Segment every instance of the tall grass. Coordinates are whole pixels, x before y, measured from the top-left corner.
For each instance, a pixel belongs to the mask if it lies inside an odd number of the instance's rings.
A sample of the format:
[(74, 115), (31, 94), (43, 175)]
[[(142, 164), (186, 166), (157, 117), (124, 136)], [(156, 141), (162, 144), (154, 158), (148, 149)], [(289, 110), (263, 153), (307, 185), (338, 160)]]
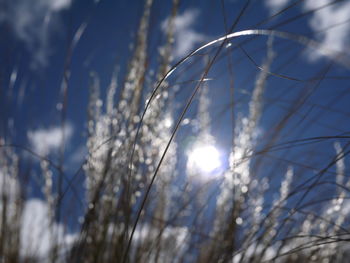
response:
[[(86, 144), (87, 152), (84, 161), (74, 174), (67, 174), (64, 169), (64, 142), (62, 145), (58, 164), (27, 147), (17, 144), (7, 137), (0, 137), (0, 262), (347, 262), (349, 234), (349, 186), (347, 163), (349, 148), (349, 126), (344, 123), (349, 115), (348, 109), (336, 107), (336, 103), (347, 94), (349, 89), (341, 79), (348, 79), (349, 58), (300, 34), (294, 34), (278, 30), (279, 24), (260, 30), (254, 28), (237, 32), (236, 27), (252, 5), (248, 0), (232, 25), (227, 25), (225, 4), (222, 4), (227, 34), (200, 47), (179, 61), (173, 60), (175, 22), (179, 9), (179, 0), (173, 0), (172, 12), (168, 17), (165, 37), (157, 52), (158, 64), (154, 70), (149, 67), (150, 56), (148, 46), (153, 0), (146, 0), (125, 76), (120, 76), (117, 64), (106, 92), (106, 97), (102, 99), (99, 75), (94, 72), (90, 73)], [(36, 233), (28, 221), (27, 212), (35, 218), (35, 211), (30, 211), (28, 191), (27, 187), (33, 179), (33, 172), (39, 174), (45, 220), (37, 222), (43, 233)], [(61, 135), (64, 141), (66, 130), (66, 101), (71, 53), (87, 24), (83, 24), (76, 34), (68, 51), (62, 91), (63, 109), (61, 119)], [(293, 3), (257, 25), (259, 29), (270, 20), (285, 13), (297, 3)], [(314, 64), (307, 61), (312, 49), (325, 55)], [(29, 154), (39, 161), (40, 167), (26, 168)], [(44, 249), (28, 247), (28, 238)], [(280, 22), (280, 25), (299, 19), (303, 14)], [(72, 231), (68, 231), (75, 223), (79, 216), (79, 223)], [(243, 73), (239, 68), (250, 69)]]

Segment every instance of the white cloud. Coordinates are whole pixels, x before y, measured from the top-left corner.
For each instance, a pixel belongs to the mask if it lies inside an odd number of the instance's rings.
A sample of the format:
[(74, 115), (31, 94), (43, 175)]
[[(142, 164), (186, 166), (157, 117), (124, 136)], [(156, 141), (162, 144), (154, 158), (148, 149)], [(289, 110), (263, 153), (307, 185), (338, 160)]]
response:
[(71, 0), (50, 0), (52, 1), (47, 1), (52, 10), (58, 11), (65, 8), (69, 7), (71, 3)]
[[(54, 127), (47, 129), (40, 129), (33, 131), (28, 131), (27, 135), (34, 152), (38, 154), (43, 156), (48, 155), (51, 151), (59, 149), (63, 142), (62, 131), (61, 127)], [(70, 140), (73, 133), (73, 127), (68, 123), (65, 127), (65, 144)]]
[[(196, 19), (198, 21), (199, 11), (195, 9), (191, 9), (186, 11), (182, 14), (178, 16), (174, 19), (174, 35), (175, 39), (174, 56), (177, 59), (182, 58), (194, 49), (195, 45), (208, 39), (206, 35), (197, 32), (193, 29)], [(168, 25), (168, 21), (167, 19), (162, 23), (161, 27), (164, 33), (166, 30)]]
[[(350, 23), (345, 23), (341, 25), (337, 25), (349, 19), (350, 15), (350, 1), (345, 1), (341, 3), (323, 8), (316, 12), (314, 14), (309, 21), (309, 25), (315, 32), (329, 28), (329, 30), (326, 30), (316, 35), (317, 40), (321, 42), (321, 45), (325, 48), (330, 49), (336, 51), (346, 51), (350, 43)], [(304, 4), (304, 10), (311, 10), (321, 6), (323, 6), (331, 2), (330, 0), (322, 0), (316, 1), (310, 0), (306, 0)], [(316, 59), (320, 56), (314, 52), (309, 54), (311, 59)]]
[(271, 14), (273, 14), (277, 12), (287, 5), (287, 3), (290, 1), (288, 0), (266, 0), (265, 3), (267, 7), (268, 7)]
[(29, 256), (37, 257), (43, 260), (39, 262), (49, 262), (49, 258), (48, 256), (51, 249), (57, 240), (60, 247), (61, 247), (60, 254), (64, 254), (63, 248), (68, 249), (73, 243), (77, 236), (73, 234), (66, 234), (63, 225), (55, 223), (50, 224), (49, 216), (49, 209), (47, 203), (39, 199), (31, 199), (25, 202), (22, 216), (20, 240), (20, 252), (22, 257)]
[(8, 2), (8, 8), (5, 10), (0, 10), (0, 22), (7, 22), (12, 30), (12, 31), (17, 38), (25, 43), (28, 49), (33, 55), (32, 67), (36, 67), (47, 66), (47, 57), (50, 51), (49, 46), (50, 35), (52, 30), (58, 27), (59, 23), (58, 16), (54, 16), (58, 12), (69, 7), (72, 0), (12, 0)]
[[(20, 182), (17, 176), (18, 171), (17, 162), (18, 158), (13, 152), (11, 155), (12, 162), (4, 155), (0, 151), (0, 194), (1, 198), (6, 198), (6, 214), (2, 214), (4, 202), (0, 202), (0, 225), (4, 215), (7, 222), (11, 222), (7, 226), (9, 234), (19, 233), (20, 249), (19, 251), (22, 258), (33, 257), (39, 262), (50, 262), (49, 253), (52, 247), (57, 244), (59, 248), (58, 254), (63, 256), (67, 250), (71, 247), (76, 239), (77, 234), (69, 234), (65, 233), (65, 228), (63, 224), (59, 223), (52, 223), (49, 216), (49, 206), (45, 201), (38, 199), (30, 199), (23, 202), (23, 207), (18, 200), (21, 199)], [(59, 258), (58, 262), (65, 262), (65, 260)]]
[[(331, 51), (340, 52), (346, 51), (350, 43), (350, 23), (341, 24), (350, 18), (350, 1), (344, 1), (333, 5), (327, 6), (326, 5), (334, 1), (331, 0), (306, 0), (302, 6), (303, 11), (315, 10), (319, 7), (323, 7), (312, 14), (314, 15), (309, 18), (308, 23), (311, 29), (314, 31), (316, 40), (321, 44), (321, 47)], [(265, 0), (265, 5), (270, 9), (270, 13), (274, 13), (287, 5), (290, 0)], [(313, 61), (321, 57), (320, 53), (316, 51), (308, 52), (308, 58)]]

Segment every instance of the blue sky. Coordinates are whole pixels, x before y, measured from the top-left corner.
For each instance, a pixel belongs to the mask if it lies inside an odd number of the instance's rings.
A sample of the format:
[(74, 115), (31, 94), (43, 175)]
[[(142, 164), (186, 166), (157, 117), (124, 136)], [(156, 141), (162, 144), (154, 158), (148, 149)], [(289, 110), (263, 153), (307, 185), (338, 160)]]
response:
[[(89, 75), (91, 71), (98, 73), (103, 98), (114, 69), (119, 68), (119, 83), (123, 80), (143, 6), (143, 1), (98, 1), (60, 0), (20, 1), (12, 1), (7, 7), (8, 11), (1, 14), (3, 40), (1, 46), (2, 67), (3, 95), (1, 101), (2, 109), (1, 132), (14, 142), (31, 147), (42, 156), (58, 150), (61, 140), (58, 132), (61, 117), (62, 97), (61, 90), (64, 68), (67, 60), (70, 73), (68, 86), (66, 138), (67, 144), (67, 168), (71, 169), (81, 161), (84, 152), (86, 131), (86, 109), (89, 93)], [(246, 1), (224, 1), (225, 11), (220, 1), (182, 1), (180, 5), (175, 24), (175, 42), (173, 55), (175, 63), (195, 48), (225, 34), (224, 12), (227, 25), (232, 23)], [(302, 34), (319, 41), (321, 45), (336, 51), (347, 51), (345, 47), (349, 44), (348, 1), (343, 1), (297, 19), (288, 20), (318, 7), (314, 1), (303, 1), (267, 22), (257, 26), (257, 28), (273, 28), (298, 34)], [(337, 79), (324, 80), (300, 111), (293, 118), (301, 132), (299, 136), (320, 136), (348, 131), (348, 124), (344, 120), (349, 111), (347, 102), (349, 97), (345, 80)], [(313, 51), (299, 52), (304, 47), (279, 39), (275, 39), (278, 55), (274, 63), (277, 73), (301, 79), (307, 79), (327, 65), (328, 61)], [(231, 132), (227, 119), (229, 112), (223, 109), (231, 103), (227, 98), (228, 73), (225, 69), (226, 59), (221, 59), (213, 68), (209, 74), (212, 100), (211, 114), (214, 119), (212, 126), (218, 125), (219, 129), (212, 129), (217, 138), (224, 146)], [(267, 131), (285, 112), (294, 99), (308, 89), (312, 89), (310, 85), (271, 76), (270, 85), (265, 94), (266, 100), (278, 100), (277, 103), (267, 103), (261, 125), (262, 130)], [(241, 115), (246, 112), (254, 77), (258, 71), (255, 65), (240, 51), (234, 51), (231, 56), (239, 62), (235, 70), (235, 79), (237, 83), (237, 110)], [(171, 8), (170, 1), (155, 1), (152, 11), (150, 32), (148, 49), (150, 53), (149, 63), (151, 71), (157, 63), (157, 48), (164, 39), (164, 27)], [(253, 1), (235, 28), (236, 31), (254, 28), (257, 24), (291, 4), (292, 1), (265, 0), (267, 1)], [(244, 48), (256, 63), (261, 64), (266, 52), (266, 37), (261, 37), (246, 44)], [(347, 72), (345, 68), (336, 64), (330, 70), (328, 74), (332, 76), (343, 76)], [(66, 58), (71, 39), (78, 36), (79, 40), (75, 44), (71, 59)], [(181, 81), (188, 81), (193, 77), (199, 79), (195, 67), (190, 68), (194, 75), (183, 75)], [(180, 103), (189, 94), (185, 90), (179, 98)], [(321, 7), (332, 1), (320, 1), (316, 3)], [(295, 57), (290, 66), (282, 66)], [(307, 121), (314, 118), (319, 119), (311, 124)], [(289, 121), (289, 126), (293, 129), (293, 121)]]
[[(143, 5), (142, 1), (134, 1), (130, 3), (126, 1), (77, 1), (66, 0), (48, 1), (42, 0), (33, 5), (31, 1), (13, 1), (8, 8), (10, 12), (1, 15), (3, 23), (2, 31), (6, 41), (2, 42), (3, 70), (3, 81), (9, 89), (13, 98), (2, 103), (6, 106), (3, 121), (13, 119), (16, 126), (17, 139), (25, 144), (25, 131), (48, 128), (58, 125), (59, 117), (60, 89), (69, 40), (83, 22), (88, 24), (73, 52), (70, 68), (71, 73), (68, 103), (68, 122), (75, 126), (79, 123), (79, 127), (73, 127), (72, 136), (76, 137), (82, 127), (88, 95), (88, 71), (96, 71), (100, 78), (102, 89), (108, 85), (112, 73), (117, 63), (122, 77), (130, 52), (130, 44), (134, 38)], [(185, 1), (180, 4), (179, 16), (175, 25), (177, 29), (174, 56), (175, 62), (199, 45), (224, 34), (225, 29), (220, 1)], [(344, 50), (348, 42), (349, 23), (339, 25), (323, 34), (316, 36), (312, 32), (319, 28), (326, 28), (347, 20), (349, 4), (345, 1), (283, 26), (278, 29), (314, 37), (328, 47), (337, 50)], [(248, 29), (293, 1), (270, 1), (254, 1), (238, 24), (236, 30)], [(171, 4), (166, 1), (156, 2), (153, 11), (149, 50), (155, 54), (157, 45), (162, 41), (162, 25), (171, 9)], [(313, 1), (305, 1), (258, 28), (267, 28), (307, 10), (315, 8)], [(225, 10), (227, 22), (231, 24), (245, 1), (225, 1)], [(311, 54), (306, 59), (311, 68), (320, 61), (319, 56)], [(294, 75), (299, 76), (307, 71), (296, 71)], [(328, 1), (318, 1), (320, 7)], [(254, 68), (250, 66), (246, 71), (253, 72)], [(260, 60), (259, 54), (252, 56)], [(7, 127), (4, 123), (2, 131)]]
[[(57, 125), (59, 114), (56, 107), (60, 102), (60, 89), (68, 40), (84, 22), (88, 25), (74, 51), (70, 67), (71, 73), (69, 95), (68, 120), (75, 124), (84, 118), (88, 93), (87, 89), (89, 71), (96, 71), (99, 75), (102, 87), (106, 87), (117, 62), (120, 68), (120, 76), (124, 72), (130, 50), (129, 46), (134, 38), (143, 5), (142, 1), (134, 1), (130, 3), (126, 1), (73, 1), (69, 0), (51, 1), (42, 0), (33, 5), (31, 1), (12, 1), (8, 8), (10, 12), (1, 15), (3, 23), (2, 30), (4, 36), (1, 51), (3, 59), (3, 80), (13, 96), (12, 100), (2, 103), (7, 106), (3, 120), (14, 119), (16, 124), (22, 123), (16, 130), (20, 134), (28, 130), (51, 127)], [(177, 23), (176, 43), (174, 52), (175, 62), (194, 48), (224, 34), (225, 31), (220, 1), (187, 1), (181, 3)], [(278, 28), (278, 29), (306, 35), (318, 39), (326, 46), (338, 50), (344, 50), (348, 41), (349, 23), (339, 25), (318, 37), (312, 33), (317, 28), (325, 28), (347, 20), (349, 4), (345, 1), (330, 8), (325, 8), (320, 11)], [(236, 30), (248, 29), (293, 1), (254, 1), (238, 24)], [(161, 2), (156, 1), (153, 12), (149, 51), (155, 53), (157, 44), (163, 39), (161, 27), (171, 9), (171, 4), (165, 1)], [(312, 1), (306, 1), (258, 28), (267, 28), (297, 14), (314, 8)], [(227, 22), (231, 24), (245, 1), (225, 1)], [(310, 66), (319, 62), (317, 55), (309, 55)], [(324, 5), (328, 1), (318, 1), (319, 6)], [(21, 135), (18, 139), (25, 143), (24, 139)], [(303, 73), (298, 71), (297, 76)], [(2, 125), (4, 130), (7, 125)]]

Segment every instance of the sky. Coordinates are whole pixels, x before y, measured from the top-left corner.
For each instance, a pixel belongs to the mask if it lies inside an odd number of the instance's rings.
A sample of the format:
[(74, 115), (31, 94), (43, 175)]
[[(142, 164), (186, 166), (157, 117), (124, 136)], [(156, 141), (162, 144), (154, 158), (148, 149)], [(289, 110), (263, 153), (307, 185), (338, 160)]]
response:
[[(82, 124), (86, 116), (85, 106), (88, 98), (88, 75), (90, 71), (96, 71), (100, 77), (101, 87), (106, 87), (116, 64), (120, 66), (120, 75), (122, 75), (130, 53), (130, 44), (134, 38), (143, 5), (141, 0), (130, 3), (125, 1), (34, 0), (26, 1), (15, 0), (8, 4), (1, 14), (3, 41), (1, 47), (1, 56), (5, 62), (2, 67), (3, 90), (7, 96), (3, 98), (2, 134), (6, 133), (8, 123), (14, 122), (14, 139), (22, 143), (38, 145), (37, 141), (42, 135), (46, 144), (36, 149), (41, 153), (57, 148), (60, 140), (55, 134), (55, 129), (59, 124), (61, 101), (60, 92), (68, 44), (73, 34), (81, 36), (75, 45), (70, 63), (70, 73), (68, 103), (68, 140), (77, 141), (81, 134)], [(175, 31), (174, 61), (179, 60), (199, 45), (223, 35), (225, 31), (220, 1), (187, 1), (180, 4), (179, 14), (175, 21), (176, 33)], [(335, 5), (278, 28), (295, 33), (300, 33), (316, 39), (324, 46), (333, 50), (344, 51), (349, 43), (349, 34), (350, 26), (347, 22), (350, 4), (347, 0)], [(251, 28), (254, 24), (285, 7), (293, 1), (265, 0), (267, 1), (255, 1), (243, 17), (236, 30)], [(171, 7), (170, 3), (156, 1), (153, 12), (151, 31), (161, 34), (151, 34), (149, 51), (154, 52), (157, 44), (162, 38), (161, 33), (165, 29), (167, 15)], [(258, 28), (264, 28), (276, 24), (284, 18), (313, 9), (326, 4), (331, 1), (324, 0), (315, 2), (306, 0), (279, 17)], [(244, 1), (226, 1), (225, 11), (228, 23), (232, 22)], [(306, 57), (311, 66), (320, 60), (320, 55), (311, 51)], [(316, 34), (315, 31), (325, 29), (334, 26), (332, 30)]]
[[(143, 11), (143, 1), (79, 0), (6, 0), (0, 10), (0, 58), (2, 62), (0, 66), (0, 136), (15, 144), (21, 145), (42, 156), (48, 156), (57, 161), (61, 145), (65, 145), (65, 169), (71, 174), (79, 167), (86, 153), (87, 119), (87, 108), (89, 96), (89, 75), (94, 71), (99, 77), (102, 98), (104, 98), (113, 73), (118, 71), (118, 84), (122, 83), (132, 51), (140, 17)], [(257, 133), (259, 138), (275, 132), (272, 128), (293, 106), (296, 98), (305, 96), (305, 100), (281, 131), (281, 140), (349, 133), (350, 95), (348, 83), (350, 54), (348, 48), (350, 44), (350, 1), (339, 1), (332, 5), (330, 0), (306, 0), (302, 1), (282, 0), (252, 0), (233, 31), (252, 29), (274, 29), (305, 36), (318, 42), (318, 52), (292, 41), (276, 37), (273, 44), (276, 52), (275, 60), (270, 71), (277, 74), (269, 78), (269, 85), (264, 94), (265, 104)], [(175, 22), (173, 64), (200, 46), (224, 35), (228, 31), (246, 2), (242, 0), (204, 1), (181, 1)], [(230, 123), (230, 73), (227, 66), (228, 61), (224, 58), (215, 63), (208, 75), (210, 105), (211, 133), (216, 138), (217, 148), (206, 146), (200, 151), (216, 152), (219, 148), (225, 157), (214, 155), (216, 164), (208, 164), (209, 170), (220, 163), (219, 157), (227, 166), (229, 149), (227, 145), (232, 139), (232, 127)], [(242, 50), (235, 45), (250, 38), (243, 36), (229, 40), (224, 49), (232, 57), (235, 82), (236, 114), (243, 119), (249, 110), (249, 103), (259, 66), (263, 64), (266, 54), (267, 37), (258, 37), (242, 45)], [(148, 44), (149, 58), (148, 62), (150, 71), (156, 69), (158, 47), (164, 41), (167, 22), (171, 9), (171, 1), (155, 0), (152, 9)], [(174, 111), (178, 112), (189, 95), (194, 82), (201, 78), (195, 63), (200, 65), (204, 62), (196, 56), (180, 67), (169, 81), (180, 83), (193, 82), (181, 85)], [(300, 156), (298, 151), (281, 154), (277, 158), (291, 158), (297, 163), (307, 160), (315, 166), (331, 155), (332, 148), (327, 144), (310, 148), (310, 155)], [(178, 135), (179, 145), (185, 148), (194, 140), (198, 126), (194, 121), (189, 124), (184, 123)], [(62, 85), (64, 78), (68, 78), (65, 137), (60, 132), (63, 102)], [(33, 190), (31, 195), (37, 198), (27, 203), (28, 210), (38, 209), (45, 212), (46, 204), (37, 199), (40, 195)], [(323, 75), (330, 76), (319, 83), (307, 84), (304, 80)], [(196, 113), (197, 99), (184, 120), (190, 120)], [(219, 45), (214, 45), (205, 50), (212, 58)], [(191, 155), (188, 160), (195, 163), (198, 158)], [(267, 173), (276, 168), (271, 166), (261, 173)], [(276, 15), (294, 2), (295, 5)], [(195, 149), (195, 156), (202, 155)]]

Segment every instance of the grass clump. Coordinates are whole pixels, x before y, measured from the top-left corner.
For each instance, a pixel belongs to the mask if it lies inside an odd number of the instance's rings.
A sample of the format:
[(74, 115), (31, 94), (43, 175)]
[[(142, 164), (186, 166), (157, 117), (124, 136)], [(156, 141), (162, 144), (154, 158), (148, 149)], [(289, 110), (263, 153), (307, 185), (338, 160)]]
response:
[[(86, 145), (87, 153), (82, 163), (75, 173), (67, 174), (64, 168), (65, 140), (69, 135), (65, 101), (69, 87), (69, 62), (72, 55), (68, 52), (62, 90), (61, 143), (58, 163), (54, 162), (47, 152), (37, 153), (28, 147), (12, 143), (9, 137), (2, 136), (0, 143), (0, 258), (2, 262), (346, 262), (349, 236), (348, 195), (350, 183), (346, 164), (349, 144), (349, 125), (338, 124), (339, 119), (344, 121), (349, 112), (336, 106), (338, 97), (347, 93), (348, 88), (341, 80), (348, 77), (349, 59), (302, 35), (279, 31), (278, 26), (299, 19), (303, 14), (262, 29), (249, 29), (236, 32), (236, 27), (253, 5), (249, 1), (244, 5), (231, 27), (227, 24), (225, 4), (222, 0), (223, 17), (225, 21), (226, 35), (205, 44), (178, 61), (172, 59), (180, 1), (174, 0), (171, 13), (163, 24), (167, 24), (164, 39), (157, 52), (158, 64), (150, 67), (151, 58), (149, 51), (153, 0), (146, 0), (125, 76), (121, 80), (118, 69), (114, 70), (103, 100), (99, 76), (95, 71), (90, 73)], [(28, 212), (35, 207), (26, 187), (34, 180), (31, 171), (38, 174), (43, 200), (36, 201), (44, 216), (38, 220), (43, 232), (41, 242), (39, 233), (29, 231)], [(260, 22), (257, 28), (261, 28), (274, 18), (287, 13), (299, 0)], [(324, 54), (326, 58), (316, 65), (306, 61), (312, 49)], [(73, 38), (72, 51), (86, 26), (84, 23)], [(28, 154), (40, 162), (26, 168)], [(300, 70), (300, 65), (315, 65), (306, 72)], [(328, 91), (335, 83), (343, 88), (332, 92)], [(37, 246), (28, 244), (28, 238), (35, 240)], [(323, 9), (317, 6), (309, 14)]]

